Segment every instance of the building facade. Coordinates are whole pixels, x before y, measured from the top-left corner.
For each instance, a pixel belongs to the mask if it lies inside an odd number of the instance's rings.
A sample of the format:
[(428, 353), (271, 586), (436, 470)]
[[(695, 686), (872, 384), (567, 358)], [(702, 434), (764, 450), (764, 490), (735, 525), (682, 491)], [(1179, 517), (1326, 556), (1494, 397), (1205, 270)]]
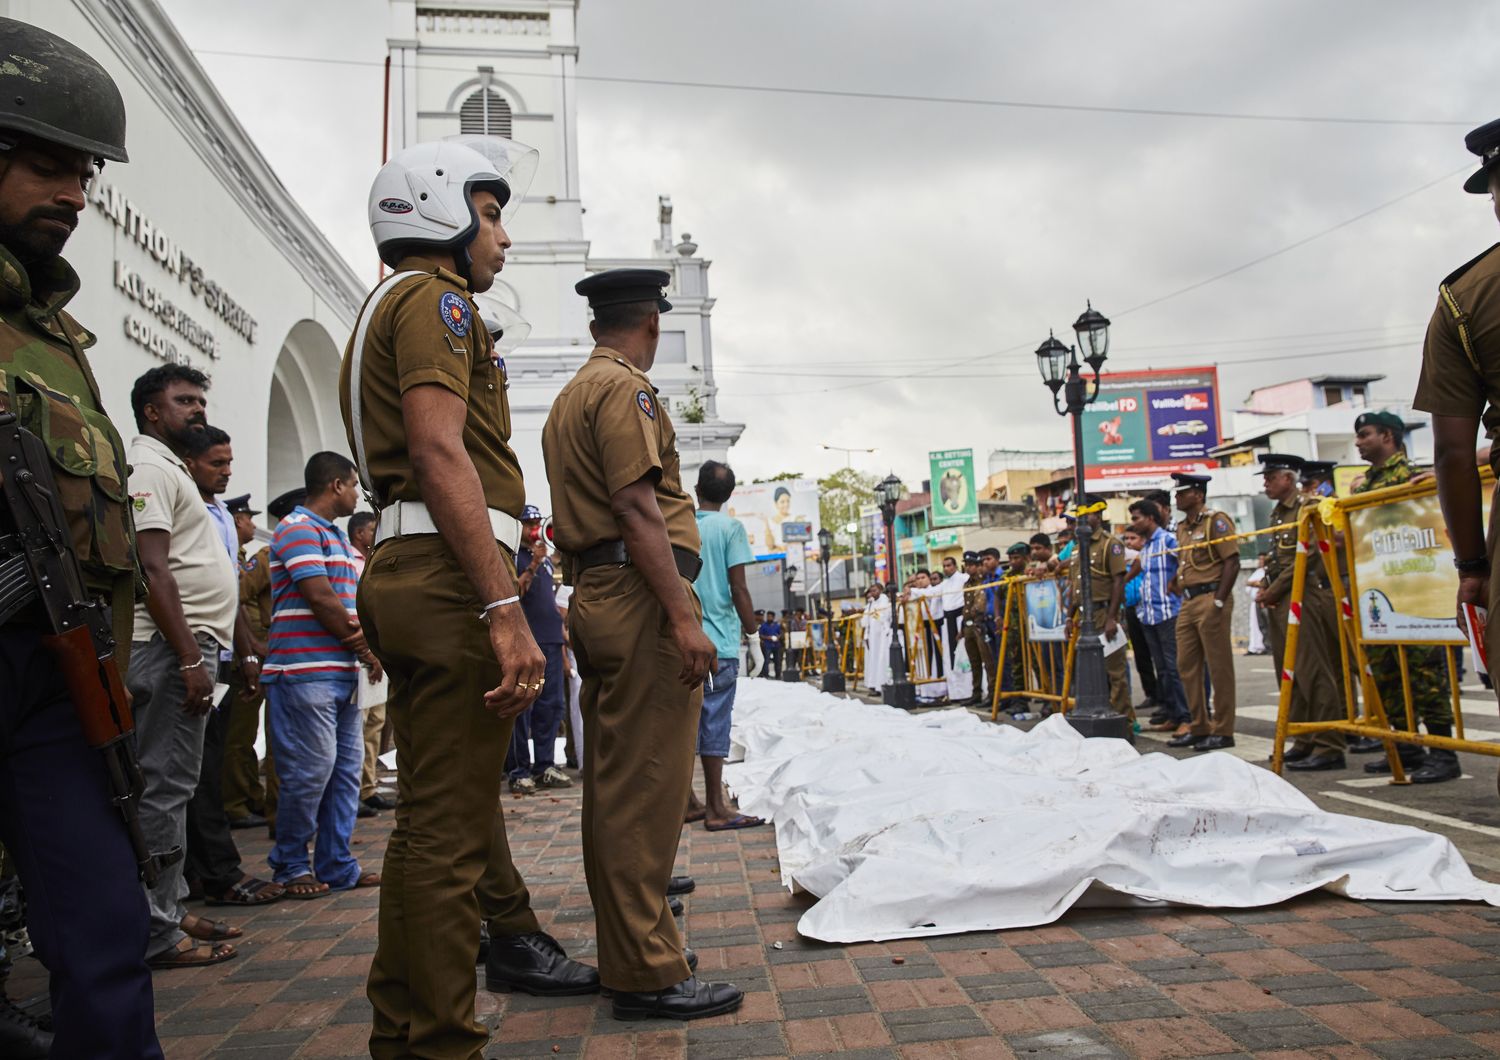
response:
[(321, 449), (347, 450), (336, 390), (340, 358), (366, 288), (285, 190), (155, 0), (0, 0), (0, 13), (53, 31), (92, 54), (115, 79), (126, 102), (130, 164), (109, 163), (91, 188), (89, 205), (64, 253), (83, 283), (68, 310), (98, 338), (89, 355), (108, 411), (127, 440), (135, 431), (128, 400), (132, 383), (142, 372), (166, 362), (189, 364), (210, 375), (209, 420), (231, 434), (236, 455), (231, 492), (251, 492), (259, 501), (300, 484), (306, 456)]
[[(391, 25), (387, 131), (390, 150), (465, 132), (506, 136), (538, 149), (542, 158), (524, 203), (507, 227), (513, 241), (504, 271), (489, 295), (518, 312), (532, 327), (525, 345), (507, 357), (515, 449), (529, 483), (545, 483), (539, 436), (554, 397), (592, 351), (587, 305), (572, 289), (586, 273), (621, 267), (656, 267), (672, 274), (669, 297), (675, 308), (663, 318), (661, 342), (652, 378), (677, 427), (684, 481), (690, 483), (704, 459), (724, 460), (744, 426), (722, 422), (717, 415), (710, 322), (714, 302), (708, 284), (709, 261), (699, 257), (690, 236), (675, 236), (671, 201), (663, 196), (656, 204), (660, 235), (645, 257), (625, 259), (592, 258), (584, 230), (577, 126), (578, 0), (388, 0)], [(545, 488), (527, 487), (533, 498), (545, 505)]]

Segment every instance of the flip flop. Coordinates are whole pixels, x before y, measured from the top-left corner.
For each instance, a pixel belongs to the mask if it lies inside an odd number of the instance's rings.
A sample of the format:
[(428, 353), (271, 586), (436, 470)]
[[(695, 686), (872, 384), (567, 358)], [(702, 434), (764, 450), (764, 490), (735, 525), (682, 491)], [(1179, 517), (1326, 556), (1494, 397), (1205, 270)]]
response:
[(244, 934), (241, 929), (232, 926), (228, 922), (193, 916), (184, 918), (179, 925), (185, 934), (196, 940), (207, 942), (221, 942), (240, 937)]
[[(299, 900), (312, 900), (326, 897), (332, 892), (328, 885), (319, 881), (312, 874), (306, 874), (288, 881), (285, 885), (284, 898)], [(313, 888), (310, 890), (299, 891), (295, 888)]]
[(192, 945), (186, 950), (175, 947), (146, 960), (148, 967), (159, 970), (198, 967), (220, 963), (236, 957), (239, 953), (234, 947), (223, 943), (217, 943), (203, 946)]
[(377, 872), (366, 872), (362, 873), (354, 885), (355, 888), (375, 888), (381, 886), (381, 874)]
[(767, 823), (764, 819), (743, 814), (737, 814), (724, 823), (717, 825), (705, 821), (705, 829), (712, 832), (742, 829), (761, 826)]

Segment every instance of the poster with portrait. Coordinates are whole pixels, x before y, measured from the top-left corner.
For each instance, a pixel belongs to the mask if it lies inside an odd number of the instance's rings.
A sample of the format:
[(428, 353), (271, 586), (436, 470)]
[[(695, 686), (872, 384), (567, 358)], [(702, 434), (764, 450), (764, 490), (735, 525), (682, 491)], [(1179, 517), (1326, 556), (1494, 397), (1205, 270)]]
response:
[(1067, 638), (1067, 623), (1060, 581), (1051, 579), (1023, 583), (1028, 639), (1033, 642), (1065, 642)]
[(978, 524), (978, 499), (974, 479), (973, 449), (929, 451), (929, 463), (931, 490), (931, 526), (937, 528), (955, 526)]
[[(816, 480), (800, 478), (738, 485), (724, 508), (725, 513), (739, 520), (746, 530), (750, 546), (757, 558), (786, 554), (790, 544), (798, 557), (790, 562), (801, 563), (801, 541), (815, 540), (821, 525), (819, 515), (819, 490)], [(787, 524), (790, 524), (792, 541), (787, 538)]]
[[(1436, 495), (1426, 495), (1348, 512), (1349, 540), (1358, 595), (1354, 603), (1364, 640), (1376, 642), (1465, 643), (1455, 619), (1457, 576), (1453, 566), (1453, 552)], [(1484, 517), (1488, 522), (1490, 490), (1485, 490)]]

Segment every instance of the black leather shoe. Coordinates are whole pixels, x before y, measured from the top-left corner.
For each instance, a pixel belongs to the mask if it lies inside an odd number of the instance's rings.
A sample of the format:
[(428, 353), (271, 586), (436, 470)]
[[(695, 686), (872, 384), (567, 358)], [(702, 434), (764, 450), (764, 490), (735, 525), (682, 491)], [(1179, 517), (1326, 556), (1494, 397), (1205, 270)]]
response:
[(674, 896), (691, 893), (696, 889), (696, 882), (691, 876), (675, 876), (670, 878), (666, 891), (667, 896)]
[(1200, 738), (1193, 746), (1194, 751), (1209, 751), (1222, 750), (1235, 746), (1234, 736), (1226, 736), (1210, 735)]
[(544, 931), (520, 935), (492, 938), (485, 964), (485, 986), (491, 992), (519, 991), (539, 997), (570, 996), (597, 993), (600, 988), (599, 974), (595, 968), (568, 959), (561, 945)]
[[(1410, 774), (1423, 768), (1426, 764), (1426, 755), (1420, 752), (1413, 754), (1409, 752), (1404, 753), (1398, 752), (1404, 771)], [(1391, 773), (1390, 764), (1385, 756), (1377, 760), (1365, 763), (1364, 768), (1365, 773), (1375, 775), (1387, 775)]]
[(1196, 747), (1198, 743), (1208, 737), (1195, 734), (1189, 732), (1170, 738), (1167, 742), (1167, 746), (1179, 748), (1186, 747)]
[(387, 811), (395, 809), (396, 805), (396, 801), (392, 798), (388, 796), (377, 793), (361, 801), (363, 805), (375, 811)]
[(357, 818), (362, 819), (372, 818), (377, 816), (377, 811), (364, 803), (360, 803), (357, 808)]
[(668, 1019), (691, 1020), (724, 1014), (737, 1010), (743, 1002), (743, 992), (731, 984), (715, 984), (702, 982), (691, 976), (686, 980), (664, 990), (655, 992), (615, 992), (613, 999), (613, 1017), (618, 1020)]
[(1356, 737), (1350, 738), (1347, 742), (1347, 752), (1353, 754), (1370, 754), (1383, 751), (1384, 743), (1380, 740), (1369, 737)]
[(0, 994), (0, 1056), (17, 1060), (47, 1060), (51, 1052), (54, 1034), (42, 1028), (39, 1022)]
[(1446, 751), (1436, 750), (1429, 753), (1424, 764), (1410, 774), (1409, 779), (1414, 784), (1425, 784), (1438, 783), (1458, 779), (1463, 774), (1455, 753)]
[[(683, 954), (685, 961), (689, 968), (690, 972), (695, 973), (699, 963), (698, 955), (690, 947), (684, 947)], [(610, 998), (614, 997), (614, 992), (611, 988), (601, 985), (600, 991), (601, 997)]]
[(668, 901), (669, 909), (674, 917), (682, 916), (684, 911), (684, 906), (680, 899), (674, 896), (669, 896)]
[[(1297, 762), (1308, 758), (1312, 753), (1310, 747), (1294, 747), (1290, 750), (1283, 752), (1283, 762), (1288, 763)], [(1268, 760), (1274, 759), (1274, 756), (1268, 756)]]
[(244, 829), (262, 827), (267, 825), (267, 820), (264, 816), (252, 812), (243, 816), (229, 819), (229, 825), (231, 829)]
[(1286, 768), (1295, 771), (1317, 771), (1340, 770), (1347, 768), (1345, 757), (1342, 753), (1328, 751), (1310, 755), (1304, 758), (1286, 763)]

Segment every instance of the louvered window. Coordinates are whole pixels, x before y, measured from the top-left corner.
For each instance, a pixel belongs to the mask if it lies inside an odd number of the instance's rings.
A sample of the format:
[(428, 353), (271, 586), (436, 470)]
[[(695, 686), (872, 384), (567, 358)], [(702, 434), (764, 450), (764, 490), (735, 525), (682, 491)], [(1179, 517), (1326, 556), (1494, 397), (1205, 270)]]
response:
[(492, 89), (481, 88), (469, 96), (462, 105), (460, 112), (461, 133), (476, 135), (493, 135), (508, 138), (512, 137), (512, 112), (508, 101)]

